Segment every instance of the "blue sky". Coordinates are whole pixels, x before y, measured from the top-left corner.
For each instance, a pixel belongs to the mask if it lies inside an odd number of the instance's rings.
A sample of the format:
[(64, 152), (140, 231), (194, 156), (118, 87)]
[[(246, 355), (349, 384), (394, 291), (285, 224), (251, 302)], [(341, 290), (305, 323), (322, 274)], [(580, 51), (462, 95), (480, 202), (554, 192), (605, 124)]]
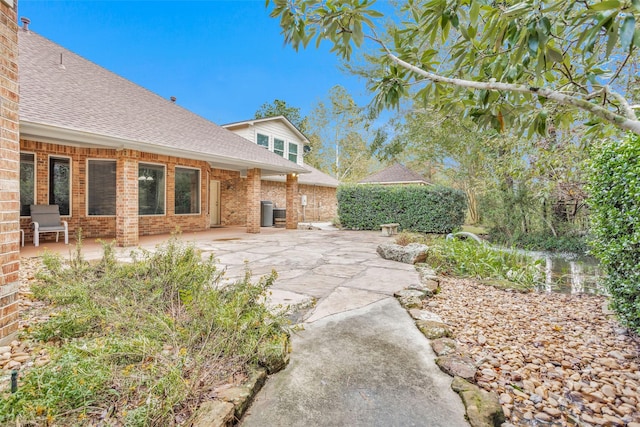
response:
[(339, 60), (330, 52), (328, 45), (296, 52), (289, 46), (284, 46), (277, 19), (269, 18), (264, 1), (51, 1), (19, 0), (18, 14), (31, 20), (30, 29), (76, 53), (164, 97), (176, 96), (178, 104), (216, 123), (220, 124), (252, 118), (260, 106), (277, 98), (301, 109), (303, 114), (309, 114), (315, 102), (325, 97), (332, 86), (339, 84), (346, 87), (359, 104), (366, 104), (372, 97), (365, 91), (365, 82), (356, 77), (347, 75), (339, 70)]

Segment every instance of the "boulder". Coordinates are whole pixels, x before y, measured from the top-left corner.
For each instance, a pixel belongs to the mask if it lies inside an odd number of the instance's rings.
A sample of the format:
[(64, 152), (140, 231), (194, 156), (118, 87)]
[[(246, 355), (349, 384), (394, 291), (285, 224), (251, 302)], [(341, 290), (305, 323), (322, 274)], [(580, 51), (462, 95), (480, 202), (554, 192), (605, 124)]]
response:
[(422, 306), (422, 302), (427, 296), (426, 292), (413, 289), (405, 289), (394, 293), (394, 297), (396, 297), (401, 305), (406, 309), (416, 308), (420, 308)]
[(425, 245), (417, 243), (412, 243), (404, 246), (388, 243), (390, 244), (382, 244), (377, 247), (377, 252), (382, 258), (409, 264), (414, 264), (425, 261), (427, 255), (428, 247)]
[(191, 425), (193, 427), (223, 427), (232, 426), (234, 423), (234, 405), (231, 403), (218, 400), (204, 401), (199, 408), (195, 412), (193, 421)]
[(499, 427), (506, 421), (504, 413), (501, 406), (497, 395), (481, 389), (477, 386), (459, 377), (455, 377), (451, 385), (452, 389), (460, 395), (466, 410), (467, 419), (472, 427)]
[(266, 380), (267, 374), (265, 369), (259, 369), (250, 374), (249, 379), (242, 385), (228, 388), (222, 390), (217, 393), (217, 398), (219, 399), (233, 404), (235, 409), (234, 412), (236, 419), (241, 419), (254, 397), (264, 384)]
[(437, 356), (444, 356), (454, 354), (457, 350), (456, 342), (453, 339), (444, 337), (446, 338), (439, 338), (431, 341), (431, 345), (434, 352)]
[(474, 381), (477, 368), (471, 359), (467, 356), (455, 354), (448, 355), (436, 358), (436, 363), (442, 371), (453, 377), (460, 377), (468, 381)]
[(431, 340), (446, 337), (451, 337), (452, 335), (451, 331), (446, 324), (438, 321), (430, 320), (417, 320), (416, 325), (426, 338)]

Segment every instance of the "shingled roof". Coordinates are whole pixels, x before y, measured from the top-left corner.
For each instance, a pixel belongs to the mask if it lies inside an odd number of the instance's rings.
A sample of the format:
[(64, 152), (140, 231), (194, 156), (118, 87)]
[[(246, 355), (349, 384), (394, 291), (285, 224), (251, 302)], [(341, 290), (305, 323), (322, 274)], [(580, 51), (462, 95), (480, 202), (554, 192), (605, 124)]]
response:
[[(337, 188), (340, 182), (335, 178), (309, 165), (302, 165), (309, 173), (301, 174), (298, 178), (298, 183), (304, 185), (314, 185), (318, 186), (327, 187)], [(278, 176), (268, 177), (267, 180), (272, 181), (281, 182), (285, 182), (285, 178)]]
[(32, 138), (44, 142), (69, 143), (87, 146), (113, 148), (128, 148), (147, 152), (208, 161), (215, 167), (235, 170), (260, 168), (264, 174), (307, 173), (301, 166), (270, 152), (152, 92), (91, 62), (31, 31), (19, 30), (20, 108), (20, 133), (22, 138)]
[(413, 171), (400, 163), (396, 163), (391, 166), (365, 178), (358, 183), (366, 184), (415, 184), (432, 185), (423, 176)]

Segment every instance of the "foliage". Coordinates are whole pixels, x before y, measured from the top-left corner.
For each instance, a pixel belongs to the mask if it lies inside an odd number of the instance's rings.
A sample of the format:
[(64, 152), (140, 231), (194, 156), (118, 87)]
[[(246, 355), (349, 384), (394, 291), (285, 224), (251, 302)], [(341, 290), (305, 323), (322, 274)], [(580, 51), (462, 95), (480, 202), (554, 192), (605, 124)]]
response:
[(308, 129), (308, 118), (302, 115), (299, 107), (290, 106), (285, 100), (276, 99), (271, 103), (264, 103), (256, 112), (254, 116), (256, 119), (280, 116), (286, 117), (301, 133), (305, 134)]
[(349, 93), (341, 86), (333, 86), (330, 91), (327, 99), (318, 102), (310, 115), (309, 126), (313, 135), (321, 141), (322, 147), (322, 161), (319, 169), (330, 173), (342, 182), (356, 182), (368, 175), (371, 162), (371, 155), (369, 146), (375, 137), (368, 129), (369, 124), (363, 109), (357, 105)]
[(492, 234), (490, 241), (501, 245), (512, 246), (529, 250), (537, 251), (560, 252), (579, 254), (586, 254), (588, 250), (588, 246), (586, 237), (565, 235), (561, 236), (556, 236), (546, 233), (530, 233), (518, 235), (516, 238), (509, 239), (502, 235)]
[(31, 369), (22, 376), (18, 392), (0, 398), (0, 424), (16, 421), (41, 425), (85, 425), (99, 423), (134, 426), (176, 425), (179, 416), (187, 416), (215, 387), (226, 383), (235, 376), (242, 376), (253, 366), (268, 365), (287, 351), (288, 334), (283, 314), (273, 314), (263, 305), (269, 288), (275, 279), (275, 272), (252, 284), (249, 271), (239, 282), (222, 286), (223, 274), (211, 258), (204, 262), (195, 247), (173, 240), (151, 252), (143, 251), (129, 264), (116, 263), (111, 245), (104, 245), (104, 255), (100, 263), (90, 264), (83, 260), (79, 250), (68, 265), (49, 253), (44, 260), (47, 270), (38, 276), (42, 283), (32, 288), (38, 298), (48, 301), (54, 309), (49, 320), (36, 326), (28, 334), (49, 349), (52, 361), (47, 365)]
[(448, 233), (458, 228), (463, 224), (466, 210), (465, 196), (462, 192), (446, 187), (361, 185), (339, 186), (337, 194), (338, 202), (338, 213), (342, 227), (369, 230), (378, 230), (381, 224), (390, 223), (398, 223), (402, 230), (436, 233)]
[(540, 261), (536, 261), (531, 258), (516, 251), (493, 248), (488, 245), (479, 244), (472, 240), (453, 240), (435, 239), (431, 243), (426, 262), (440, 274), (479, 279), (484, 279), (511, 282), (521, 288), (531, 289), (538, 284), (541, 276)]
[(380, 50), (367, 58), (379, 69), (369, 86), (376, 94), (374, 101), (377, 108), (396, 107), (404, 96), (412, 95), (417, 99), (460, 108), (483, 125), (502, 130), (513, 128), (545, 136), (551, 127), (566, 129), (582, 118), (576, 112), (588, 112), (591, 125), (605, 123), (640, 134), (640, 122), (625, 95), (637, 70), (640, 29), (636, 24), (640, 17), (640, 0), (578, 1), (539, 1), (493, 2), (485, 0), (436, 0), (403, 2), (399, 18), (386, 20), (384, 30), (380, 21), (384, 16), (373, 8), (374, 0), (267, 0), (267, 5), (272, 4), (271, 17), (279, 18), (285, 42), (297, 49), (315, 39), (317, 47), (322, 41), (328, 41), (337, 55), (348, 61), (356, 48), (362, 48), (369, 41)]
[(592, 214), (592, 254), (598, 258), (607, 275), (605, 283), (612, 298), (613, 307), (624, 322), (640, 333), (640, 137), (636, 135), (629, 135), (622, 141), (604, 141), (594, 150), (588, 189), (590, 194), (589, 203)]

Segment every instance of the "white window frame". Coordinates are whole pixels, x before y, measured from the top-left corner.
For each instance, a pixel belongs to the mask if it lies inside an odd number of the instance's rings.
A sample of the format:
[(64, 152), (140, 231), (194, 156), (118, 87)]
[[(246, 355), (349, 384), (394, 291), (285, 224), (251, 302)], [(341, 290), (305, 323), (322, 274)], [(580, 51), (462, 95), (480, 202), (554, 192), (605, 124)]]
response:
[[(175, 165), (174, 170), (174, 215), (178, 216), (200, 216), (202, 213), (202, 172), (201, 168)], [(175, 212), (175, 187), (176, 173), (176, 169), (187, 169), (194, 170), (198, 171), (198, 188), (199, 194), (198, 213), (181, 213), (179, 214)]]
[[(288, 158), (289, 157), (285, 157), (285, 153), (287, 153), (287, 149), (288, 149), (286, 140), (284, 139), (286, 138), (278, 138), (274, 137), (273, 140), (273, 150), (272, 150), (274, 153), (284, 158)], [(281, 155), (277, 153), (276, 153), (275, 144), (276, 140), (281, 141), (282, 141), (283, 145), (282, 152), (283, 150), (283, 154)]]
[(89, 165), (90, 161), (107, 161), (111, 162), (116, 163), (116, 201), (117, 199), (117, 160), (110, 158), (86, 158), (86, 169), (85, 198), (85, 213), (87, 217), (96, 218), (112, 218), (117, 216), (117, 207), (116, 210), (116, 215), (99, 215), (89, 214)]
[[(255, 136), (256, 145), (257, 145), (268, 150), (271, 150), (271, 146), (272, 144), (271, 140), (272, 140), (271, 136), (267, 134), (262, 132), (256, 131)], [(258, 143), (258, 139), (259, 135), (265, 136), (267, 139), (267, 146), (261, 145)]]
[[(136, 179), (139, 185), (139, 173), (140, 165), (146, 165), (159, 166), (163, 167), (164, 171), (164, 182), (165, 180), (164, 187), (163, 214), (141, 214), (138, 212), (138, 217), (159, 217), (166, 216), (167, 214), (167, 165), (162, 163), (147, 162), (143, 161), (139, 161), (137, 167), (138, 165), (138, 170), (136, 175)], [(138, 207), (139, 205), (139, 188), (138, 186)]]
[(73, 210), (73, 166), (72, 157), (63, 155), (49, 154), (47, 162), (47, 201), (50, 205), (51, 184), (50, 180), (51, 172), (51, 158), (62, 159), (69, 159), (69, 215), (59, 215), (62, 217), (67, 217), (71, 218)]
[[(37, 183), (37, 179), (38, 175), (37, 172), (38, 168), (37, 163), (37, 154), (36, 152), (24, 151), (20, 151), (20, 154), (29, 154), (33, 155), (34, 169), (34, 177), (33, 200), (33, 205), (37, 204), (37, 190), (38, 188)], [(20, 215), (20, 218), (30, 218), (30, 215), (24, 216)], [(19, 163), (20, 165), (20, 161), (19, 159)]]
[[(287, 159), (297, 164), (299, 160), (299, 146), (297, 143), (290, 141), (288, 141), (287, 144)], [(296, 158), (295, 162), (290, 159), (291, 152), (290, 149), (291, 145), (292, 146), (296, 147), (296, 151), (295, 156), (296, 154)]]

